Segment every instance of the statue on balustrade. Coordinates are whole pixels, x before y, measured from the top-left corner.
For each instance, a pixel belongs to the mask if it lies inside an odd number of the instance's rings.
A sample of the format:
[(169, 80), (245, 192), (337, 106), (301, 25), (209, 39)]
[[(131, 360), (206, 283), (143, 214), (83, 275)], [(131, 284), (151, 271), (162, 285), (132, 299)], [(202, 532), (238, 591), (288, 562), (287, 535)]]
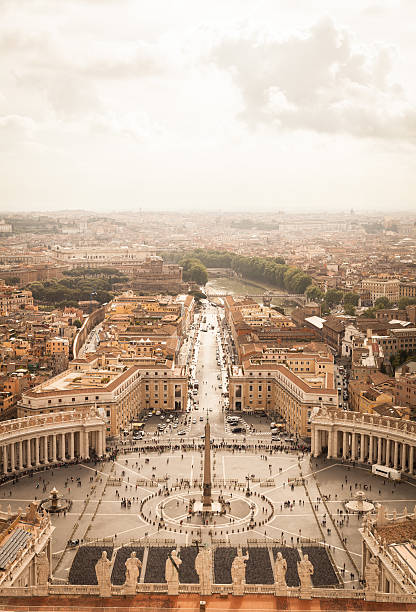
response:
[(195, 569), (199, 576), (200, 592), (201, 595), (208, 595), (212, 594), (212, 582), (213, 560), (212, 548), (200, 548), (195, 560)]
[(165, 564), (165, 579), (167, 583), (168, 587), (168, 595), (177, 595), (179, 591), (179, 568), (182, 562), (179, 556), (179, 550), (175, 549), (169, 554)]
[(365, 589), (367, 593), (375, 593), (379, 588), (379, 577), (380, 571), (378, 566), (378, 562), (376, 557), (372, 557), (366, 565), (364, 575), (366, 584)]
[(312, 563), (310, 562), (307, 554), (301, 555), (301, 559), (297, 564), (298, 573), (300, 581), (300, 589), (302, 598), (311, 598), (312, 584), (311, 577), (314, 573), (314, 569)]
[(45, 550), (36, 557), (36, 564), (37, 590), (39, 595), (48, 595), (48, 584), (50, 573), (50, 564), (48, 556)]
[(136, 593), (136, 587), (139, 577), (142, 565), (141, 561), (136, 557), (136, 553), (134, 550), (126, 561), (125, 563), (126, 569), (126, 575), (124, 589), (124, 594), (132, 595)]
[(101, 558), (98, 561), (95, 567), (96, 575), (99, 588), (99, 595), (102, 597), (111, 597), (111, 561), (107, 557), (107, 552), (103, 550)]
[(231, 568), (231, 573), (233, 589), (233, 595), (243, 595), (246, 582), (245, 578), (246, 576), (246, 563), (249, 558), (249, 554), (243, 555), (241, 547), (239, 547), (238, 550), (237, 555), (234, 559)]
[(286, 592), (287, 588), (286, 576), (287, 568), (287, 562), (280, 551), (278, 551), (274, 566), (274, 570), (276, 590), (276, 594), (282, 594)]

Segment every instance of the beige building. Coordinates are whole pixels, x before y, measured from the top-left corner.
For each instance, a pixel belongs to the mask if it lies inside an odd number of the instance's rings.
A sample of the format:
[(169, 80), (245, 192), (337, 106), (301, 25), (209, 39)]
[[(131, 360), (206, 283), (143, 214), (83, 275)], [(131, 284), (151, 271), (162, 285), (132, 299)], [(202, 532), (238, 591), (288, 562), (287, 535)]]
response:
[(156, 367), (152, 361), (147, 368), (135, 365), (128, 367), (116, 357), (94, 356), (88, 359), (78, 359), (71, 362), (69, 369), (40, 385), (23, 393), (22, 399), (18, 404), (18, 416), (23, 417), (38, 414), (46, 414), (58, 411), (66, 411), (79, 410), (86, 406), (97, 407), (106, 422), (107, 435), (117, 435), (145, 409), (152, 410), (174, 410), (181, 411), (186, 408), (187, 392), (187, 378), (184, 369)]
[(400, 283), (399, 279), (384, 279), (375, 277), (373, 278), (363, 279), (361, 285), (363, 293), (369, 295), (370, 299), (374, 302), (379, 298), (384, 297), (388, 298), (391, 302), (395, 303), (399, 300), (400, 294)]
[(281, 349), (270, 349), (246, 358), (240, 366), (232, 366), (229, 370), (229, 396), (231, 409), (236, 411), (277, 413), (286, 420), (289, 431), (303, 437), (310, 437), (310, 416), (313, 409), (321, 404), (337, 407), (338, 395), (334, 385), (333, 357), (329, 354), (309, 353), (301, 351), (288, 351)]

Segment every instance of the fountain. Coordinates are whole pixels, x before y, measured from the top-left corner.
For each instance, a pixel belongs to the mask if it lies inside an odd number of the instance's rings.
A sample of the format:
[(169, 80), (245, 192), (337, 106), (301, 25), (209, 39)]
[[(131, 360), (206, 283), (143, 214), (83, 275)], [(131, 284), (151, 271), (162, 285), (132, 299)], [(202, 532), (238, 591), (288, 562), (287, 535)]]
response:
[(40, 502), (40, 507), (45, 510), (49, 513), (54, 513), (58, 514), (65, 511), (69, 509), (71, 505), (71, 501), (61, 495), (55, 486), (50, 492), (49, 498)]
[(361, 489), (355, 493), (354, 497), (355, 499), (350, 501), (346, 503), (346, 507), (349, 511), (357, 513), (366, 513), (370, 512), (374, 510), (374, 504), (370, 502), (365, 499), (366, 495)]

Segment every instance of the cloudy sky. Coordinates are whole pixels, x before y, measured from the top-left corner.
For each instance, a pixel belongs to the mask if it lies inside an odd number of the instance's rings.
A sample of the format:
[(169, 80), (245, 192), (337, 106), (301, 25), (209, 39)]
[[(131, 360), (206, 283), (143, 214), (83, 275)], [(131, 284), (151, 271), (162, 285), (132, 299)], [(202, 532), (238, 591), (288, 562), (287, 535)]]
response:
[(0, 211), (81, 208), (100, 210), (125, 209), (318, 210), (415, 210), (416, 183), (416, 0), (108, 0), (0, 0)]

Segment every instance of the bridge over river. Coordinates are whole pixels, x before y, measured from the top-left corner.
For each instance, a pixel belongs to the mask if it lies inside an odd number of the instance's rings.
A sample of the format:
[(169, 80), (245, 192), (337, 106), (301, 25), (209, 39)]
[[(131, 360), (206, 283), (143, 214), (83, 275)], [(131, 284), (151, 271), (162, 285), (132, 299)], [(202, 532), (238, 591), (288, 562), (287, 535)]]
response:
[[(267, 303), (274, 299), (278, 299), (284, 301), (289, 301), (294, 302), (302, 306), (306, 303), (306, 297), (302, 294), (291, 294), (281, 293), (270, 291), (266, 291), (262, 293), (242, 293), (246, 297), (256, 299), (260, 298)], [(223, 298), (232, 293), (230, 292), (225, 292), (221, 290), (216, 290), (211, 288), (205, 292), (208, 298)]]

